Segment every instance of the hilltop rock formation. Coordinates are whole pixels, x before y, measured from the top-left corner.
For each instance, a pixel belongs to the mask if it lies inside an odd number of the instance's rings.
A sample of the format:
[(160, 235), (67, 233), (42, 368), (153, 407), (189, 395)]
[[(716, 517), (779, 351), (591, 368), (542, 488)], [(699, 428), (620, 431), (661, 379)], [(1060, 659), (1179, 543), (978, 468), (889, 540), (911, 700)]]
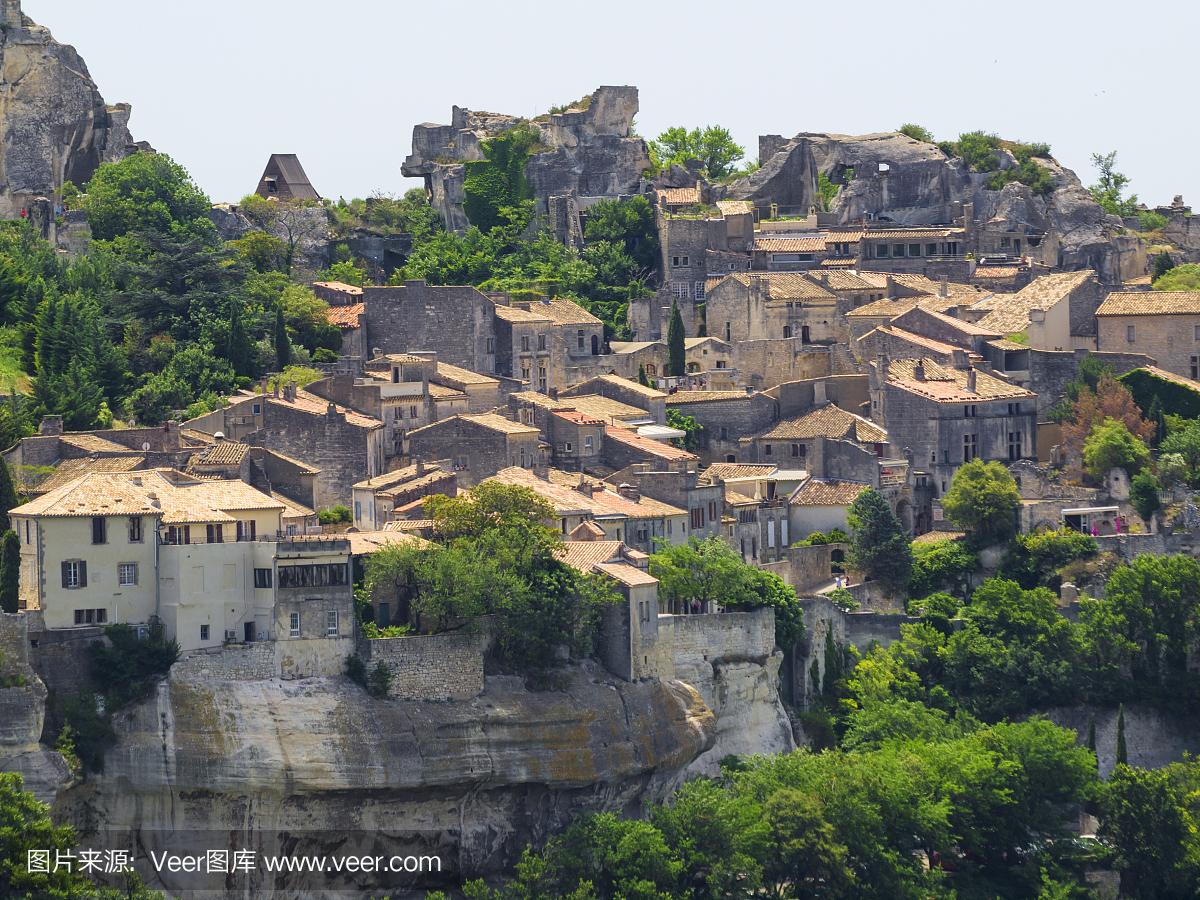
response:
[(465, 162), (485, 160), (480, 144), (488, 138), (526, 123), (540, 130), (540, 145), (531, 157), (523, 173), (535, 190), (538, 214), (549, 215), (549, 198), (564, 195), (612, 197), (641, 192), (643, 172), (651, 165), (645, 140), (632, 135), (632, 121), (639, 108), (637, 87), (603, 87), (562, 113), (530, 119), (453, 107), (451, 125), (420, 124), (414, 127), (412, 152), (400, 169), (405, 177), (423, 177), (429, 198), (449, 230), (464, 232), (470, 224), (463, 209)]
[(14, 218), (24, 208), (31, 208), (38, 197), (52, 197), (67, 179), (80, 186), (88, 182), (101, 162), (117, 162), (150, 145), (136, 145), (127, 127), (132, 108), (126, 104), (108, 107), (91, 77), (85, 63), (73, 47), (56, 42), (47, 28), (37, 25), (20, 11), (19, 0), (4, 0), (0, 7), (0, 218)]
[[(1046, 197), (1036, 197), (1026, 186), (1013, 182), (999, 192), (985, 189), (988, 175), (971, 172), (962, 159), (947, 156), (936, 146), (895, 132), (855, 136), (824, 133), (801, 133), (788, 140), (776, 134), (760, 137), (759, 157), (763, 163), (761, 169), (723, 189), (725, 198), (751, 201), (761, 207), (772, 203), (806, 210), (817, 203), (819, 174), (824, 172), (832, 183), (841, 186), (829, 209), (843, 223), (864, 217), (912, 225), (948, 224), (961, 214), (961, 204), (973, 203), (975, 220), (986, 223), (998, 219), (1057, 235), (1060, 240), (1058, 265), (1066, 270), (1096, 269), (1105, 280), (1114, 280), (1121, 272), (1123, 258), (1132, 253), (1136, 237), (1120, 235), (1121, 219), (1106, 214), (1072, 171), (1051, 160), (1038, 160), (1054, 177), (1054, 190)], [(1016, 167), (1017, 161), (1006, 151), (999, 151), (1001, 169)]]

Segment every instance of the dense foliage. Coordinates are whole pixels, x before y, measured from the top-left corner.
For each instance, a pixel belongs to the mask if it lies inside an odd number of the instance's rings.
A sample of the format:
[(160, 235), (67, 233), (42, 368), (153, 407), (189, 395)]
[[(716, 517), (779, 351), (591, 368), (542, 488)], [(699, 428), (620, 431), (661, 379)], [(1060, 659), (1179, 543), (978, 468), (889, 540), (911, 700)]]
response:
[[(976, 173), (991, 173), (985, 184), (987, 190), (1000, 190), (1007, 184), (1015, 181), (1029, 186), (1034, 194), (1041, 196), (1051, 193), (1054, 189), (1054, 181), (1050, 170), (1034, 161), (1039, 159), (1051, 160), (1050, 146), (1042, 143), (1029, 144), (1001, 140), (997, 135), (977, 131), (960, 135), (957, 141), (944, 141), (938, 144), (939, 148), (948, 155), (962, 158), (969, 168)], [(1001, 168), (1001, 150), (1007, 150), (1016, 159), (1017, 167)]]
[(1200, 418), (1200, 392), (1177, 382), (1165, 379), (1143, 368), (1135, 369), (1120, 377), (1118, 381), (1129, 390), (1137, 406), (1144, 410), (1150, 410), (1155, 398), (1159, 399), (1162, 408), (1171, 410), (1173, 414), (1191, 419)]
[(703, 129), (695, 128), (690, 131), (683, 127), (671, 127), (650, 144), (652, 159), (660, 168), (676, 164), (684, 165), (690, 160), (699, 160), (703, 174), (710, 180), (716, 181), (732, 173), (736, 165), (744, 156), (744, 148), (735, 143), (728, 129), (720, 126), (710, 126)]
[(1016, 513), (1020, 503), (1020, 496), (1014, 480), (1003, 464), (994, 461), (986, 462), (978, 457), (959, 468), (953, 478), (950, 490), (942, 499), (943, 507), (951, 520), (983, 539), (1008, 539), (1017, 529)]
[(912, 556), (911, 539), (881, 494), (872, 488), (868, 488), (859, 494), (849, 509), (848, 522), (854, 532), (848, 565), (880, 583), (890, 596), (907, 587), (912, 574)]

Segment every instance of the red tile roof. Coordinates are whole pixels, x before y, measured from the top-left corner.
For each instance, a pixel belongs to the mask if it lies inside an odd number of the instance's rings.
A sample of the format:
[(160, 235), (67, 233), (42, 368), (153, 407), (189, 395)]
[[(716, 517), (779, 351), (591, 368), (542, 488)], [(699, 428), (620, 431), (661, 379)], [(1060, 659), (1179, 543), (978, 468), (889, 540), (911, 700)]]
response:
[(696, 204), (700, 202), (700, 194), (697, 188), (693, 187), (691, 188), (669, 189), (659, 191), (658, 195), (661, 201), (668, 205), (685, 205)]
[(602, 420), (595, 418), (577, 410), (553, 410), (551, 414), (578, 425), (589, 425), (602, 426), (606, 423)]
[(652, 456), (672, 461), (687, 460), (697, 460), (698, 456), (669, 444), (649, 438), (645, 438), (630, 430), (609, 426), (606, 435), (607, 440), (613, 440)]
[(330, 307), (327, 314), (330, 323), (344, 329), (359, 328), (359, 316), (365, 312), (365, 306), (362, 302), (354, 305)]
[(781, 237), (761, 238), (755, 240), (754, 247), (755, 251), (772, 252), (799, 253), (804, 252), (823, 252), (826, 248), (826, 237), (785, 238)]

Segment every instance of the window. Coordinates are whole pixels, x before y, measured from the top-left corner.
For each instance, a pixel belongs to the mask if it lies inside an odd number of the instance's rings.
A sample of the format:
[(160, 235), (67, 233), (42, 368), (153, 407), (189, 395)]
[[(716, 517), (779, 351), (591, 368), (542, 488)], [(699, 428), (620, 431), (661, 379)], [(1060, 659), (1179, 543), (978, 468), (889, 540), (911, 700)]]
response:
[(705, 510), (701, 508), (690, 509), (690, 525), (693, 530), (705, 527)]
[(223, 543), (223, 524), (208, 524), (206, 528), (207, 543)]
[(594, 438), (591, 436), (586, 436), (584, 445), (585, 449), (594, 449)]
[(1194, 341), (1200, 342), (1200, 325), (1196, 325), (1194, 328)]
[(672, 256), (672, 267), (680, 267), (680, 256)]
[(521, 380), (527, 382), (530, 380), (530, 368), (527, 366), (523, 366), (521, 369)]
[(720, 439), (723, 441), (727, 440), (727, 428), (723, 426), (720, 430)]
[(726, 321), (725, 326), (725, 340), (727, 341), (731, 340), (731, 323)]
[(107, 609), (78, 609), (74, 611), (74, 624), (81, 625), (104, 624), (107, 620)]
[[(1190, 365), (1191, 377), (1194, 379), (1200, 379), (1200, 356), (1192, 356), (1190, 359)], [(26, 524), (28, 530), (28, 521)]]
[(104, 544), (107, 542), (106, 537), (106, 521), (105, 517), (92, 517), (92, 544)]
[(86, 585), (87, 580), (86, 561), (73, 560), (62, 562), (62, 587), (68, 589), (78, 589)]
[(253, 410), (252, 414), (256, 416), (261, 414), (261, 404), (253, 404)]
[(538, 351), (546, 351), (546, 334), (538, 334)]
[(946, 254), (952, 256), (956, 256), (958, 252), (957, 242), (946, 242)]
[(1010, 461), (1015, 461), (1022, 458), (1022, 432), (1010, 432), (1008, 436), (1008, 448)]
[(695, 291), (694, 295), (696, 300), (702, 300), (705, 298), (706, 288), (706, 282), (695, 282)]
[(926, 256), (933, 257), (938, 255), (938, 244), (934, 243), (928, 243), (926, 246)]
[(783, 331), (783, 338), (787, 339), (792, 337), (792, 330), (790, 326), (784, 326)]
[(671, 282), (671, 292), (677, 297), (682, 299), (690, 297), (690, 283), (684, 282)]
[(806, 445), (800, 444), (792, 444), (792, 456), (796, 458), (805, 458), (807, 449)]
[(416, 418), (418, 413), (418, 407), (415, 405), (411, 405), (409, 408), (409, 418)]
[(964, 408), (964, 417), (969, 418), (976, 417), (977, 413), (977, 406), (973, 405), (965, 405)]
[(716, 369), (725, 369), (727, 366), (727, 362), (724, 360), (716, 360)]
[(268, 589), (272, 587), (273, 579), (273, 571), (269, 568), (256, 568), (254, 571), (254, 587), (257, 589)]
[(299, 637), (301, 632), (300, 629), (300, 614), (297, 612), (292, 612), (289, 616), (289, 628), (291, 637)]
[(888, 248), (886, 244), (880, 244), (876, 246), (876, 256), (879, 258), (888, 258)]
[(530, 336), (526, 335), (522, 337), (522, 351), (527, 352), (531, 350), (531, 345)]
[(1008, 406), (1008, 415), (1019, 415), (1021, 412), (1021, 403), (1009, 403)]
[[(31, 543), (30, 519), (25, 519), (25, 527), (26, 543), (27, 545)], [(140, 533), (140, 519), (133, 520), (131, 521), (136, 521), (138, 524), (139, 535)], [(132, 529), (130, 534), (132, 535)], [(133, 539), (131, 535), (131, 541)]]
[(540, 366), (538, 370), (539, 374), (539, 390), (547, 390), (547, 368)]
[(130, 517), (129, 522), (129, 543), (138, 543), (143, 542), (142, 518), (138, 517)]
[(585, 334), (583, 330), (579, 330), (577, 333), (577, 345), (580, 352), (584, 351), (585, 347)]
[(894, 244), (892, 248), (892, 255), (896, 258), (901, 258), (905, 256), (905, 244)]
[(921, 244), (910, 244), (908, 247), (908, 255), (912, 257), (917, 257), (921, 256)]
[(203, 642), (207, 642), (210, 638), (209, 625), (205, 624), (200, 626), (200, 640)]
[(764, 456), (772, 456), (772, 445), (768, 444), (764, 448)]
[(494, 338), (486, 338), (486, 353), (490, 354), (494, 353)]
[(565, 442), (565, 452), (573, 452), (573, 442)]
[(974, 434), (964, 435), (963, 461), (968, 462), (978, 457), (978, 435)]
[(137, 564), (133, 563), (123, 563), (118, 565), (118, 580), (119, 586), (136, 586), (138, 582), (137, 577)]
[(400, 371), (399, 367), (393, 367), (392, 372), (392, 383), (400, 383)]
[(334, 610), (327, 612), (327, 636), (338, 636), (338, 612)]
[(1128, 343), (1136, 343), (1136, 325), (1126, 325), (1126, 337)]
[(354, 520), (361, 520), (362, 516), (361, 511), (361, 501), (355, 501), (354, 506)]
[[(239, 542), (256, 540), (256, 520), (249, 520), (247, 521), (238, 521), (236, 524), (236, 540)], [(188, 527), (189, 526), (185, 526), (185, 531)]]

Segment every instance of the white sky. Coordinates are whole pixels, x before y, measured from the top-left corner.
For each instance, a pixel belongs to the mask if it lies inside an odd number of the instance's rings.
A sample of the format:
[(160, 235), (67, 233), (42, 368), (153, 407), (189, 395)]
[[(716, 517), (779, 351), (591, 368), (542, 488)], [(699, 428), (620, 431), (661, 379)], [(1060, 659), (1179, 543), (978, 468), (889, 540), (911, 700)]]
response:
[(759, 134), (826, 131), (853, 134), (892, 130), (909, 121), (926, 126), (941, 140), (979, 128), (1012, 139), (1049, 142), (1056, 158), (1092, 183), (1091, 153), (1118, 150), (1118, 168), (1132, 179), (1130, 189), (1152, 207), (1179, 193), (1200, 208), (1200, 179), (1190, 153), (1200, 130), (1192, 99), (1200, 10), (1197, 0), (1169, 0), (1141, 6), (1118, 0), (1051, 0), (1019, 5), (939, 0), (918, 3), (787, 0), (757, 4), (695, 0), (687, 3), (604, 0), (589, 4), (526, 0), (456, 0), (443, 4), (410, 0), (258, 0), (191, 2), (164, 0), (22, 0), (25, 12), (80, 52), (107, 102), (133, 104), (132, 132), (185, 165), (214, 202), (234, 201), (255, 188), (270, 153), (298, 153), (316, 189), (328, 198), (364, 196), (375, 190), (398, 193), (421, 184), (399, 175), (415, 122), (448, 123), (452, 105), (530, 116), (589, 93), (601, 84), (632, 84), (640, 87), (639, 133), (651, 138), (672, 125), (724, 124), (754, 158)]

